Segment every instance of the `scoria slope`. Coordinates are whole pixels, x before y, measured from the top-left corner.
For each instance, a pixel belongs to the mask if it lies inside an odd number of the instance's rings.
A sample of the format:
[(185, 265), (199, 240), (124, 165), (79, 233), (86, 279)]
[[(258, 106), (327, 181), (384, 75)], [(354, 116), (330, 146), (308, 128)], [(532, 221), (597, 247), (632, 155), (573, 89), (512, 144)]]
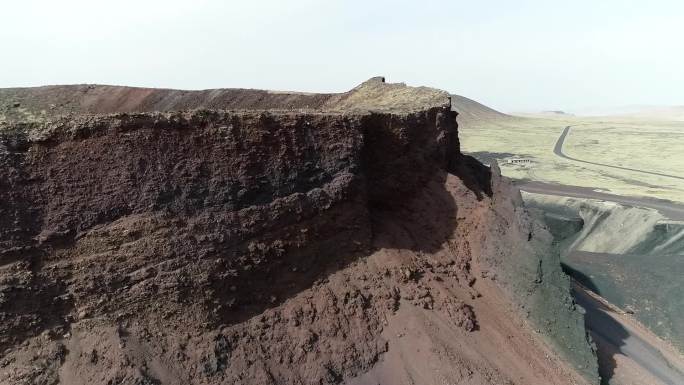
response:
[(5, 109), (0, 124), (0, 374), (2, 384), (316, 384), (359, 383), (569, 384), (592, 382), (596, 376), (596, 362), (558, 260), (550, 250), (550, 234), (526, 215), (516, 190), (497, 172), (460, 153), (456, 119), (448, 93), (428, 88), (412, 88), (375, 78), (346, 93), (322, 95), (245, 90), (176, 91), (103, 86), (66, 86), (0, 90)]

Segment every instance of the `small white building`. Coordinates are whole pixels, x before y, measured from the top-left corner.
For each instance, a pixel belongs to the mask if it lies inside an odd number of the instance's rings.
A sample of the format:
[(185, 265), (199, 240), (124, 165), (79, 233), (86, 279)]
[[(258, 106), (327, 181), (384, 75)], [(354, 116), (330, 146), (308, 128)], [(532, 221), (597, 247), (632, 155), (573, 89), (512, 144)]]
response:
[(531, 159), (519, 158), (513, 158), (511, 159), (506, 159), (506, 163), (509, 164), (517, 164), (528, 165), (533, 163)]

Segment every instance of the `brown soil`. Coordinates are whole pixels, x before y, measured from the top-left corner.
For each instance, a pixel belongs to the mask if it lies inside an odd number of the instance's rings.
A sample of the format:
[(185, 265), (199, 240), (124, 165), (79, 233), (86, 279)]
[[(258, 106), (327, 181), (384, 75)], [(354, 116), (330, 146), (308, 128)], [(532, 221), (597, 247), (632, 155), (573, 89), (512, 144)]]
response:
[[(376, 79), (342, 95), (279, 94), (262, 91), (229, 90), (192, 92), (84, 86), (3, 90), (3, 100), (18, 100), (25, 110), (7, 115), (0, 127), (0, 377), (1, 384), (324, 384), (349, 383), (578, 384), (587, 382), (536, 332), (519, 308), (506, 273), (532, 236), (531, 225), (514, 197), (519, 193), (497, 174), (492, 185), (489, 170), (459, 153), (455, 117), (445, 92), (387, 84)], [(530, 284), (530, 297), (544, 289), (537, 272), (524, 269), (515, 278)], [(212, 110), (168, 112), (199, 107)]]

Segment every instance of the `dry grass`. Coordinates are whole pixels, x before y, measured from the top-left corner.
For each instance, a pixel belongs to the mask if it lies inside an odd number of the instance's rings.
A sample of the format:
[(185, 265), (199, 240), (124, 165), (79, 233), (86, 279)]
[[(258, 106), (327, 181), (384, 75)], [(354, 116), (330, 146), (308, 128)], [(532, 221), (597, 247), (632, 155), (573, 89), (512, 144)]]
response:
[[(570, 124), (573, 128), (565, 141), (564, 153), (569, 156), (589, 161), (684, 177), (684, 126), (681, 122), (653, 121), (634, 119), (579, 118), (564, 116), (556, 118), (525, 118), (485, 120), (462, 125), (460, 132), (461, 144), (464, 152), (473, 153), (486, 158), (488, 153), (499, 160), (503, 174), (512, 178), (537, 180), (599, 189), (621, 195), (643, 196), (684, 202), (684, 180), (580, 163), (558, 157), (552, 151), (562, 129)], [(528, 166), (504, 163), (510, 157), (529, 158), (534, 162)]]

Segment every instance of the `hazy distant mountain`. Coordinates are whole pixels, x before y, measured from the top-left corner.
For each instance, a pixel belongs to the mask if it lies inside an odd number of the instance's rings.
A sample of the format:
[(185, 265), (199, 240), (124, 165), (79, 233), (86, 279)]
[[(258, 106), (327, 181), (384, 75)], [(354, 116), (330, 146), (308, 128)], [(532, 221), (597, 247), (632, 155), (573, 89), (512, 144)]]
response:
[(452, 108), (459, 113), (458, 120), (460, 125), (464, 125), (467, 126), (470, 122), (513, 118), (512, 116), (502, 113), (471, 99), (458, 95), (451, 95), (452, 104)]
[(684, 106), (666, 106), (633, 105), (627, 106), (608, 108), (588, 108), (575, 111), (577, 115), (584, 116), (610, 116), (630, 118), (637, 118), (648, 119), (665, 120), (684, 121)]
[(560, 110), (550, 110), (546, 111), (542, 111), (542, 114), (545, 115), (564, 116), (572, 116), (573, 114)]

